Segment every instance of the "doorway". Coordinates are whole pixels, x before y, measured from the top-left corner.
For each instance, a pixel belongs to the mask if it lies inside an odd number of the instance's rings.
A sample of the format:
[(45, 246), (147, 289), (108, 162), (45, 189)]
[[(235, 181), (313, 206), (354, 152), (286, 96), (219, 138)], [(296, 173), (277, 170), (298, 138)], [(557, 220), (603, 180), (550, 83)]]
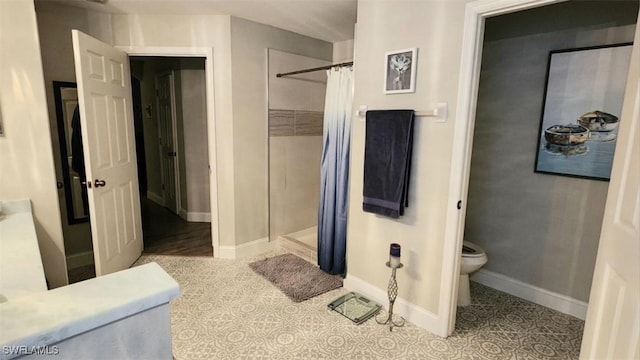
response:
[(141, 205), (144, 247), (143, 253), (203, 256), (212, 256), (210, 199), (208, 186), (210, 182), (208, 165), (207, 108), (205, 86), (205, 59), (197, 57), (143, 57), (135, 56), (130, 58), (132, 77), (139, 81), (139, 96), (133, 95), (134, 109), (141, 109), (137, 132), (137, 144), (142, 144), (145, 160), (139, 167), (143, 166), (146, 184), (141, 184)]
[[(513, 325), (509, 320), (516, 317), (534, 328), (539, 321), (521, 314), (536, 304), (573, 316), (555, 315), (547, 318), (556, 333), (564, 332), (575, 338), (581, 337), (594, 270), (608, 187), (608, 181), (538, 173), (534, 172), (548, 62), (551, 51), (579, 49), (633, 42), (638, 5), (627, 2), (606, 3), (570, 1), (525, 11), (486, 18), (477, 98), (465, 223), (464, 239), (482, 247), (487, 253), (489, 262), (472, 277), (472, 290), (481, 295), (485, 291), (482, 285), (508, 293), (518, 298), (507, 306), (499, 306), (500, 297), (495, 297), (493, 323), (506, 327)], [(458, 307), (459, 320), (457, 326), (474, 313), (474, 308), (488, 303), (475, 300), (469, 308)], [(580, 348), (555, 338), (548, 341), (576, 357)], [(586, 110), (561, 123), (575, 122)], [(555, 314), (541, 306), (536, 314)], [(601, 143), (594, 140), (583, 145), (592, 148)], [(608, 110), (620, 116), (621, 106), (615, 110), (609, 105)], [(599, 100), (589, 104), (593, 106), (608, 106)], [(623, 75), (626, 81), (627, 68), (621, 66)], [(573, 155), (559, 155), (570, 161)], [(563, 324), (554, 324), (556, 319), (562, 319)], [(578, 155), (585, 162), (585, 155)]]
[(198, 150), (202, 153), (207, 155), (208, 166), (206, 171), (209, 181), (197, 185), (208, 188), (209, 192), (209, 198), (210, 214), (193, 212), (187, 215), (187, 220), (199, 221), (206, 220), (210, 221), (210, 239), (213, 249), (213, 256), (220, 257), (220, 247), (218, 227), (218, 206), (217, 175), (215, 117), (213, 66), (213, 48), (191, 47), (158, 47), (136, 46), (128, 46), (119, 48), (127, 53), (129, 57), (167, 57), (180, 58), (188, 62), (189, 59), (198, 58), (204, 60), (204, 92), (206, 107), (204, 117), (205, 117), (206, 129), (201, 133), (206, 135), (206, 148)]
[[(455, 239), (455, 244), (446, 247), (445, 252), (450, 260), (445, 262), (446, 271), (443, 280), (449, 276), (453, 276), (451, 294), (442, 296), (445, 302), (441, 307), (449, 318), (448, 333), (452, 333), (455, 320), (455, 311), (451, 311), (455, 307), (457, 288), (457, 279), (459, 275), (460, 258), (459, 253), (462, 243), (462, 230), (464, 226), (466, 204), (462, 205), (461, 199), (467, 200), (467, 181), (469, 177), (471, 150), (471, 137), (473, 133), (475, 109), (476, 105), (482, 44), (482, 35), (484, 31), (484, 22), (487, 17), (539, 7), (554, 1), (515, 1), (499, 5), (478, 1), (467, 5), (461, 71), (461, 76), (458, 109), (458, 122), (455, 127), (454, 142), (455, 141), (451, 173), (451, 186), (450, 199), (452, 204), (458, 204), (457, 208), (452, 206), (449, 211), (450, 216), (447, 225), (447, 234)], [(632, 113), (633, 106), (638, 106), (637, 99), (631, 98), (637, 95), (637, 89), (633, 87), (627, 88), (629, 95), (625, 100), (624, 110), (630, 121), (637, 120), (637, 113)], [(592, 315), (599, 316), (605, 311), (623, 311), (619, 305), (616, 309), (615, 301), (604, 304), (608, 308), (600, 308), (592, 314), (589, 307), (588, 321)], [(596, 273), (609, 263), (610, 257), (601, 261), (600, 257), (605, 254), (599, 249), (598, 256), (600, 267), (596, 266)], [(625, 163), (630, 158), (626, 150), (619, 159), (617, 152), (613, 163)], [(612, 174), (611, 184), (620, 184), (622, 171)], [(607, 208), (620, 205), (620, 199), (616, 197), (616, 201), (607, 201)], [(603, 340), (600, 345), (615, 344), (615, 339), (611, 338), (608, 343)], [(631, 135), (624, 134), (624, 144), (627, 145)], [(594, 322), (587, 321), (587, 329), (593, 326)], [(600, 279), (598, 291), (604, 290)], [(597, 283), (594, 276), (593, 286), (595, 290)], [(638, 49), (636, 45), (634, 49), (635, 57)], [(600, 248), (604, 245), (600, 237)], [(630, 79), (637, 81), (637, 78), (630, 77)], [(639, 34), (636, 30), (636, 39)], [(631, 65), (636, 64), (632, 60)], [(623, 182), (623, 186), (629, 185)], [(612, 243), (609, 238), (608, 244)]]
[[(477, 104), (464, 240), (478, 244), (488, 253), (490, 261), (475, 275), (477, 280), (511, 293), (584, 319), (589, 295), (609, 182), (591, 178), (581, 178), (534, 172), (547, 69), (550, 51), (579, 49), (633, 42), (638, 5), (630, 2), (603, 3), (570, 1), (521, 12), (497, 16), (486, 20)], [(614, 141), (601, 142), (592, 140), (584, 143), (590, 150), (587, 154), (558, 156), (566, 161), (587, 160), (594, 147), (602, 144), (615, 146)], [(598, 98), (588, 105), (620, 115), (622, 100), (621, 96), (614, 105)], [(577, 301), (562, 302), (560, 295), (553, 301), (550, 294), (532, 296), (539, 287)], [(506, 283), (498, 274), (506, 275), (531, 287), (519, 286), (513, 281)], [(574, 123), (585, 110), (571, 118), (559, 120), (566, 124)], [(620, 66), (625, 80), (628, 67)], [(585, 52), (594, 49), (574, 52), (586, 56)]]
[[(209, 116), (207, 103), (205, 57), (155, 57), (130, 57), (132, 80), (132, 94), (138, 168), (138, 177), (141, 199), (144, 253), (195, 256), (213, 256), (213, 247), (209, 189), (210, 179), (208, 126)], [(92, 264), (73, 269), (69, 273), (71, 283), (95, 276), (95, 270)]]

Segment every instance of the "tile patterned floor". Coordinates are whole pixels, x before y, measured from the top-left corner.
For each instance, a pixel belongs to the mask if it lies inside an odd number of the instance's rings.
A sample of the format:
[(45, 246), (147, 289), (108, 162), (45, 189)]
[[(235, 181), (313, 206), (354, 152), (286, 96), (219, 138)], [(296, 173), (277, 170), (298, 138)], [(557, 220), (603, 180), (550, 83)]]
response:
[(450, 338), (443, 339), (409, 323), (393, 331), (370, 320), (358, 326), (339, 314), (328, 309), (327, 304), (348, 291), (341, 288), (297, 304), (292, 302), (274, 286), (249, 268), (247, 263), (260, 259), (228, 260), (210, 258), (154, 255), (144, 255), (136, 264), (155, 261), (180, 283), (181, 295), (171, 305), (174, 356), (180, 360), (185, 359), (578, 359), (584, 321), (528, 302), (472, 282), (472, 305), (458, 310), (457, 330)]
[(575, 359), (579, 357), (584, 321), (473, 282), (471, 282), (472, 305), (467, 307), (458, 307), (456, 330), (449, 340), (456, 342), (458, 338), (467, 347), (474, 350), (478, 358), (513, 359)]

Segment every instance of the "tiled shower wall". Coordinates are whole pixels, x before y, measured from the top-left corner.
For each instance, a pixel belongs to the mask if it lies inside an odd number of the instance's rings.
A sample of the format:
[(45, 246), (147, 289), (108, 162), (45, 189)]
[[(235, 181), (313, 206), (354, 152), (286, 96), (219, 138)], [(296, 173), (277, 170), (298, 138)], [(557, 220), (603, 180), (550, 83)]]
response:
[(269, 134), (271, 137), (276, 136), (322, 136), (323, 128), (323, 112), (318, 111), (285, 110), (273, 109), (269, 109)]
[(274, 241), (279, 235), (288, 234), (317, 225), (317, 206), (319, 198), (320, 163), (322, 148), (322, 142), (323, 112), (313, 111), (281, 110), (269, 110), (270, 156), (270, 238)]
[(275, 74), (328, 65), (329, 61), (269, 49), (269, 177), (270, 241), (276, 240), (280, 235), (289, 234), (312, 227), (317, 225), (317, 215), (320, 181), (320, 163), (322, 151), (322, 142), (324, 99), (326, 90), (326, 73), (322, 71), (301, 74), (279, 78)]

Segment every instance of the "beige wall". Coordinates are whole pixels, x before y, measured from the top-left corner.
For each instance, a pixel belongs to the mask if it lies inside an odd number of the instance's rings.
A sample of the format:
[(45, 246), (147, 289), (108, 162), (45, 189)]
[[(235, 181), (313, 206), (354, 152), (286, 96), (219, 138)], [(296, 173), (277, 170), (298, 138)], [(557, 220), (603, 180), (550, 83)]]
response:
[(333, 63), (337, 63), (349, 61), (353, 60), (354, 54), (354, 48), (355, 44), (353, 39), (339, 42), (333, 43)]
[(46, 277), (52, 288), (67, 284), (66, 263), (60, 211), (56, 186), (56, 176), (44, 79), (35, 10), (33, 0), (0, 1), (0, 73), (0, 108), (6, 136), (0, 138), (0, 201), (27, 198), (31, 199), (36, 229)]
[(490, 259), (484, 268), (537, 287), (588, 302), (608, 186), (608, 182), (534, 173), (535, 162), (549, 51), (634, 41), (634, 26), (638, 9), (638, 2), (570, 2), (488, 19), (485, 25), (485, 38), (480, 79), (465, 231), (465, 239), (477, 243), (486, 250)]
[(274, 49), (330, 61), (332, 56), (332, 44), (276, 28), (237, 18), (231, 18), (233, 72), (233, 83), (234, 163), (236, 228), (236, 245), (267, 237), (269, 233), (268, 224), (269, 213), (268, 196), (269, 192), (268, 181), (268, 130), (267, 111), (268, 107), (267, 90), (267, 49)]
[(268, 53), (268, 109), (275, 109), (299, 110), (312, 111), (324, 111), (324, 101), (326, 93), (326, 83), (327, 81), (326, 70), (294, 75), (283, 77), (277, 77), (277, 73), (283, 73), (329, 65), (331, 61), (270, 49)]
[[(386, 293), (389, 271), (385, 264), (388, 260), (390, 243), (396, 242), (402, 245), (402, 261), (406, 266), (398, 272), (399, 297), (430, 313), (438, 315), (445, 221), (448, 194), (450, 164), (457, 97), (465, 1), (437, 1), (403, 2), (401, 7), (396, 2), (359, 1), (355, 55), (356, 56), (354, 106), (367, 105), (372, 109), (406, 108), (425, 111), (432, 109), (437, 102), (448, 102), (450, 113), (446, 123), (438, 123), (432, 118), (416, 118), (413, 155), (409, 194), (409, 205), (403, 217), (397, 220), (362, 212), (362, 190), (365, 125), (361, 118), (354, 116), (352, 130), (349, 211), (347, 245), (347, 276), (360, 279)], [(418, 46), (416, 93), (396, 95), (383, 95), (384, 54), (388, 51)]]
[[(44, 75), (48, 109), (53, 147), (53, 156), (55, 164), (57, 181), (63, 182), (58, 133), (52, 82), (57, 81), (76, 82), (71, 35), (71, 29), (77, 29), (108, 43), (112, 42), (110, 15), (84, 9), (47, 2), (37, 2), (36, 9)], [(61, 211), (66, 256), (92, 251), (91, 234), (89, 222), (78, 224), (69, 225), (67, 215), (64, 190), (58, 192), (60, 198), (59, 203)]]
[(236, 228), (234, 162), (233, 146), (234, 142), (233, 114), (231, 90), (231, 52), (230, 17), (225, 15), (113, 15), (114, 45), (182, 47), (198, 47), (213, 48), (214, 95), (215, 129), (217, 149), (217, 173), (218, 191), (219, 226), (220, 245), (225, 246), (235, 246)]

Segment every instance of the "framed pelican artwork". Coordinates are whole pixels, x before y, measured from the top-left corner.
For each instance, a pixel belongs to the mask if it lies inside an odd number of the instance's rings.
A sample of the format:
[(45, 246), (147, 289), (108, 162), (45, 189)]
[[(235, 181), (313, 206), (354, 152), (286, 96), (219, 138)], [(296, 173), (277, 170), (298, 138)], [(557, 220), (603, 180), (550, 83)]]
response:
[(417, 48), (410, 48), (408, 49), (398, 50), (385, 53), (385, 62), (384, 93), (387, 94), (410, 93), (415, 92), (416, 66), (417, 60)]

